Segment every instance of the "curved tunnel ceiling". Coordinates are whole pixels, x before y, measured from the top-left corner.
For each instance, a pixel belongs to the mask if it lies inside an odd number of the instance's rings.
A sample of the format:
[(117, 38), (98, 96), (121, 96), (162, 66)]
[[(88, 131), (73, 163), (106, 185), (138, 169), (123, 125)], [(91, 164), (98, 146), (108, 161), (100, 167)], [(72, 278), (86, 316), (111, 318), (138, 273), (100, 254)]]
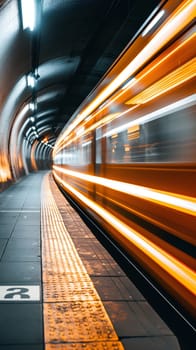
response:
[[(9, 146), (5, 143), (10, 139), (14, 124), (21, 111), (26, 108), (22, 122), (23, 126), (20, 133), (20, 143), (22, 139), (21, 132), (24, 139), (31, 139), (31, 145), (35, 142), (41, 143), (45, 138), (50, 145), (54, 145), (57, 136), (74, 112), (98, 82), (154, 9), (164, 1), (156, 0), (66, 0), (36, 0), (36, 26), (34, 32), (27, 29), (23, 30), (21, 19), (21, 0), (6, 0), (0, 2), (0, 40), (1, 44), (0, 57), (0, 151), (9, 153)], [(35, 79), (35, 87), (27, 87), (27, 76), (31, 72)], [(34, 110), (26, 107), (34, 102)]]

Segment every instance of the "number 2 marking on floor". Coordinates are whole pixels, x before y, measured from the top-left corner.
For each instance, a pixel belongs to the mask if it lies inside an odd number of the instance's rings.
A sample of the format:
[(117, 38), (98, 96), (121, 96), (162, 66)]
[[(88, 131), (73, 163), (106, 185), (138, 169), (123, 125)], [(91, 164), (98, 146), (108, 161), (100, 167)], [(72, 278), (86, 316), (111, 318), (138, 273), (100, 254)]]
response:
[(3, 285), (5, 286), (0, 286), (0, 300), (3, 301), (39, 301), (40, 299), (40, 286), (36, 285), (26, 286), (18, 286), (10, 285), (12, 286), (7, 286)]

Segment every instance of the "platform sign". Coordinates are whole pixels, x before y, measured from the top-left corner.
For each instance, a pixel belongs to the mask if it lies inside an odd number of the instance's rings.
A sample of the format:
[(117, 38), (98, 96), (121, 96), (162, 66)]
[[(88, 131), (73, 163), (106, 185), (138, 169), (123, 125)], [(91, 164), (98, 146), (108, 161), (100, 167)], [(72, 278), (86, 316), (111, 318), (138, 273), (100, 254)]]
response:
[(40, 286), (38, 285), (1, 285), (0, 288), (0, 301), (18, 302), (39, 301), (40, 299)]

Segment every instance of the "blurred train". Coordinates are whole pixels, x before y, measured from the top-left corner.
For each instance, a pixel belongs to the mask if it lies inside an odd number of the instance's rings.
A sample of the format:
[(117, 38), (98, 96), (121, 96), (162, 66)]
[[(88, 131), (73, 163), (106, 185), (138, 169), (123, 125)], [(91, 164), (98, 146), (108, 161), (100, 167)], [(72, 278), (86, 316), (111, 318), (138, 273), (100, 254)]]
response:
[(109, 236), (116, 240), (151, 276), (157, 280), (167, 292), (171, 294), (189, 315), (195, 316), (195, 296), (196, 288), (194, 251), (196, 240), (196, 125), (195, 107), (196, 95), (195, 91), (196, 83), (195, 77), (196, 65), (195, 53), (196, 41), (194, 17), (196, 8), (196, 1), (191, 0), (181, 1), (171, 0), (160, 4), (103, 78), (74, 114), (66, 125), (56, 142), (53, 154), (53, 174), (56, 181), (72, 198), (85, 208), (88, 213), (104, 227)]

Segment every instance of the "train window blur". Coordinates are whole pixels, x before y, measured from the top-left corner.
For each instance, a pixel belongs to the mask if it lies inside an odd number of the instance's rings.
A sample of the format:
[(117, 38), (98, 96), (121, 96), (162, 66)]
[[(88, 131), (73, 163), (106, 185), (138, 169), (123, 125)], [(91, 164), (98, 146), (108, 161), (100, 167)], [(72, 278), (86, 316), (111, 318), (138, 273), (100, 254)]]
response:
[(196, 158), (196, 119), (193, 112), (193, 106), (191, 108), (176, 112), (175, 114), (170, 115), (149, 122), (142, 125), (136, 125), (120, 133), (115, 133), (107, 138), (106, 146), (107, 150), (106, 163), (121, 163), (144, 162), (195, 162)]
[(57, 165), (62, 163), (63, 161), (63, 157), (62, 156), (63, 152), (62, 151), (56, 155), (54, 159), (54, 164), (56, 164)]
[(80, 137), (74, 142), (63, 149), (63, 151), (55, 159), (55, 164), (60, 164), (59, 160), (61, 159), (63, 164), (67, 165), (71, 164), (76, 166), (81, 165), (86, 165), (91, 163), (92, 151), (91, 142), (92, 144), (91, 134), (87, 134)]
[(101, 141), (102, 133), (102, 128), (98, 128), (97, 130), (96, 128), (96, 163), (99, 164), (102, 162), (102, 139)]
[(92, 140), (90, 139), (82, 143), (81, 154), (81, 158), (80, 163), (81, 161), (82, 165), (86, 165), (91, 163), (91, 152), (92, 146), (91, 148)]

